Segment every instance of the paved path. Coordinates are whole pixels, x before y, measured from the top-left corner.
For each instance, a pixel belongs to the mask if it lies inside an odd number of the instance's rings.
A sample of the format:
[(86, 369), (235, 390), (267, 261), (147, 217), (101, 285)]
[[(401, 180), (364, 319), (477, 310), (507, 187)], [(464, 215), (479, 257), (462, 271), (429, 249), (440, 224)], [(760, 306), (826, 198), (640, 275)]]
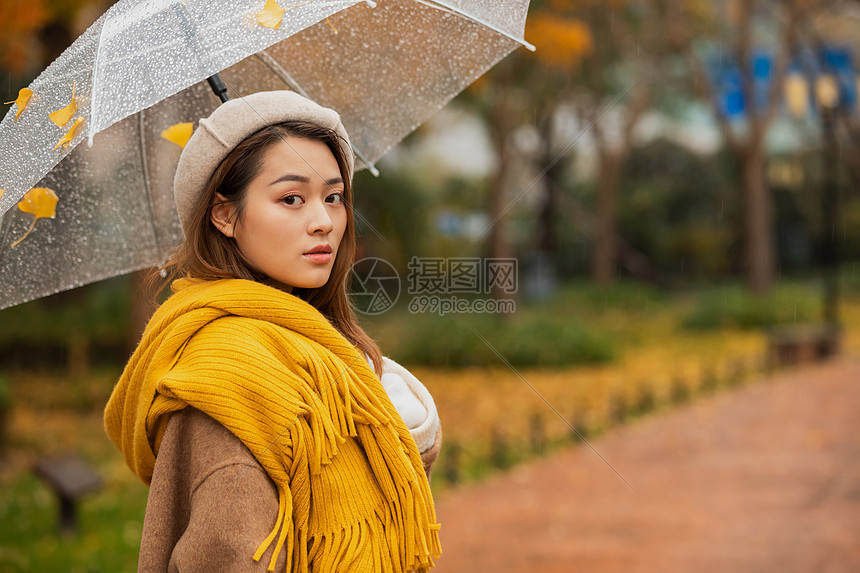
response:
[(610, 432), (591, 443), (635, 489), (634, 493), (589, 447), (581, 445), (493, 477), (483, 483), (446, 492), (437, 502), (444, 554), (436, 570), (442, 573), (466, 572), (723, 573), (855, 573), (860, 572), (860, 362), (845, 359), (834, 363), (798, 369), (732, 391), (723, 391), (686, 407), (661, 412)]

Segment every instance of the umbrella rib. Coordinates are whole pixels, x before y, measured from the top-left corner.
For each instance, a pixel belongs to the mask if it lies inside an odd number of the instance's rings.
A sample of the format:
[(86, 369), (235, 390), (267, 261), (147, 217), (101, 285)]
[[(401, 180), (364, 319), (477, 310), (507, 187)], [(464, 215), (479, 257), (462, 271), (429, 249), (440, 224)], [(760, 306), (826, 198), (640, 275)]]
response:
[[(273, 72), (272, 73), (297, 93), (309, 99), (314, 100), (301, 86), (292, 76), (291, 74), (282, 67), (278, 61), (265, 50), (262, 50), (254, 55)], [(374, 163), (369, 160), (355, 145), (350, 142), (351, 147), (356, 156), (365, 164), (374, 176), (379, 176), (379, 172)]]
[(159, 261), (161, 264), (162, 250), (155, 218), (155, 210), (153, 205), (151, 185), (149, 173), (145, 141), (144, 120), (144, 110), (138, 111), (138, 122), (143, 179), (147, 208), (149, 212), (149, 220)]
[(254, 55), (263, 63), (281, 80), (295, 91), (306, 98), (312, 99), (309, 95), (287, 71), (265, 50), (262, 50)]
[(419, 0), (414, 0), (415, 2), (443, 12), (453, 14), (472, 21), (498, 33), (520, 44), (530, 51), (534, 52), (536, 50), (535, 46), (523, 39), (501, 29), (495, 25), (483, 19), (449, 6), (444, 3), (439, 1)]
[(99, 31), (99, 39), (90, 79), (90, 110), (87, 128), (87, 146), (92, 149), (96, 133), (97, 107), (97, 102), (99, 93), (96, 91), (102, 52), (104, 32), (104, 25), (108, 20), (101, 21), (101, 28)]

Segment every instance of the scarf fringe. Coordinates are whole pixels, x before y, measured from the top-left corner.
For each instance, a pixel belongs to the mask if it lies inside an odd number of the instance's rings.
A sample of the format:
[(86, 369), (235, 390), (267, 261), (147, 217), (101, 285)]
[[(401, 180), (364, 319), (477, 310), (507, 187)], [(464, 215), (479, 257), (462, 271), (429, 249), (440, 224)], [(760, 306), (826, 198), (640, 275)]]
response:
[[(308, 538), (307, 528), (290, 527), (288, 519), (284, 521), (281, 533), (268, 566), (268, 571), (274, 571), (277, 559), (287, 536), (286, 532), (289, 527), (295, 541), (286, 558), (286, 570), (298, 573), (309, 573), (312, 562), (315, 570), (328, 572), (355, 571), (373, 571), (377, 573), (392, 573), (425, 572), (435, 566), (434, 559), (442, 554), (437, 542), (431, 553), (412, 554), (408, 560), (401, 559), (403, 552), (402, 537), (390, 533), (396, 529), (396, 523), (377, 521), (373, 519), (362, 519), (337, 529)], [(276, 529), (260, 547), (253, 558), (259, 562), (274, 540)], [(437, 532), (440, 526), (436, 525), (430, 528)]]
[[(430, 497), (429, 486), (423, 474), (417, 475), (411, 460), (392, 454), (402, 450), (401, 436), (390, 424), (358, 425), (356, 437), (361, 443), (388, 509), (382, 516), (390, 535), (376, 536), (372, 525), (370, 532), (376, 541), (375, 545), (386, 545), (391, 553), (386, 559), (397, 559), (396, 572), (421, 571), (433, 566), (432, 556), (438, 557), (441, 553), (435, 514), (432, 504), (418, 503)], [(254, 559), (259, 561), (269, 548), (275, 546), (267, 570), (272, 571), (288, 538), (293, 548), (287, 554), (287, 571), (307, 571), (309, 562), (318, 563), (309, 553), (307, 542), (307, 528), (310, 517), (310, 499), (308, 495), (299, 503), (294, 503), (293, 492), (310, 491), (311, 475), (324, 463), (321, 459), (313, 460), (319, 453), (317, 448), (295, 447), (289, 489), (279, 488), (279, 511), (274, 528), (256, 551)], [(313, 441), (307, 435), (312, 433), (305, 420), (301, 420), (291, 428), (291, 443), (306, 444)], [(333, 539), (339, 539), (339, 532), (333, 532)], [(323, 565), (321, 571), (334, 570)], [(350, 554), (345, 557), (347, 562), (354, 557)], [(360, 531), (364, 538), (369, 531)]]

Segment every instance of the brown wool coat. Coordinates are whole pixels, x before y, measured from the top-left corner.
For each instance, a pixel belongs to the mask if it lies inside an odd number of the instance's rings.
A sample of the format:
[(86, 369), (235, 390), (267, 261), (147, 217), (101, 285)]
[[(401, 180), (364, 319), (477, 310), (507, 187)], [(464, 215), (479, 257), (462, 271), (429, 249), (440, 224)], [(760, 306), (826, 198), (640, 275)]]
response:
[[(252, 557), (259, 545), (271, 531), (278, 514), (278, 495), (274, 484), (248, 449), (228, 430), (199, 410), (188, 407), (171, 415), (157, 456), (150, 488), (141, 541), (138, 571), (179, 573), (228, 571), (237, 573), (266, 571), (271, 555), (271, 548), (257, 563)], [(442, 435), (439, 429), (433, 447), (421, 455), (427, 477), (441, 447)], [(288, 548), (284, 548), (279, 555), (277, 571), (283, 571)]]

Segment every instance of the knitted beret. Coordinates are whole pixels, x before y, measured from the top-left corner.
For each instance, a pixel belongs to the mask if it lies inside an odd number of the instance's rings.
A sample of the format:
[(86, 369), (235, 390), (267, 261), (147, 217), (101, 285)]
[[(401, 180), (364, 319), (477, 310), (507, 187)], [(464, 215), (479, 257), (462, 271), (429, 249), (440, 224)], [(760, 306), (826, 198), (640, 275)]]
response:
[(257, 93), (228, 101), (220, 105), (208, 118), (202, 119), (182, 151), (174, 178), (174, 197), (181, 224), (184, 229), (211, 176), (229, 152), (245, 139), (266, 126), (292, 120), (304, 121), (334, 130), (340, 137), (340, 143), (348, 163), (348, 173), (344, 174), (345, 179), (351, 179), (354, 171), (354, 160), (348, 137), (337, 113), (293, 92), (287, 91), (270, 91)]

